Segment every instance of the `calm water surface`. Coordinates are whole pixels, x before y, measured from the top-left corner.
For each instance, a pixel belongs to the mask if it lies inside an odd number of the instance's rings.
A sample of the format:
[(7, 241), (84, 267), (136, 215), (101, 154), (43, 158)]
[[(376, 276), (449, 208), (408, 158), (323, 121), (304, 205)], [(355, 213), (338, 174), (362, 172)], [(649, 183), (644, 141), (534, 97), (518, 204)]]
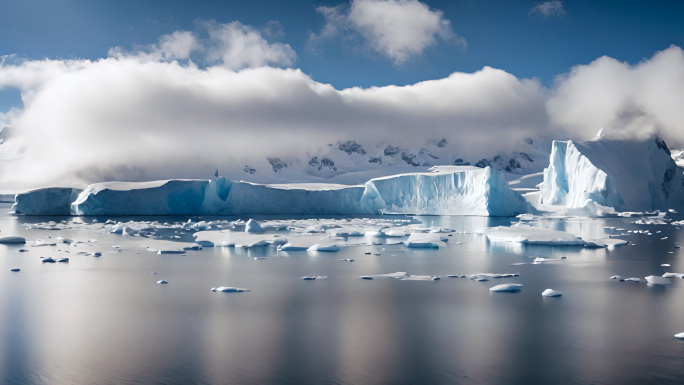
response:
[[(159, 255), (131, 247), (145, 244), (146, 239), (80, 230), (51, 231), (26, 228), (21, 225), (65, 218), (17, 218), (9, 214), (0, 215), (0, 235), (19, 234), (30, 240), (63, 237), (98, 240), (89, 244), (40, 247), (0, 246), (0, 381), (12, 384), (421, 384), (682, 383), (684, 376), (684, 341), (674, 340), (673, 335), (684, 331), (684, 281), (677, 279), (668, 288), (611, 280), (608, 276), (639, 277), (671, 271), (684, 273), (684, 259), (676, 243), (684, 243), (684, 233), (671, 225), (635, 225), (632, 219), (545, 220), (542, 225), (590, 238), (606, 237), (604, 225), (652, 231), (653, 235), (633, 234), (622, 237), (636, 244), (611, 250), (556, 247), (524, 247), (489, 243), (474, 231), (483, 227), (510, 224), (516, 218), (419, 217), (428, 226), (448, 227), (467, 234), (455, 233), (441, 250), (410, 250), (398, 245), (348, 247), (337, 253), (278, 252), (272, 248), (251, 249), (207, 248), (182, 255)], [(397, 272), (444, 275), (440, 281), (359, 280), (360, 275)], [(447, 278), (447, 274), (489, 273), (520, 273), (519, 277), (484, 282)], [(489, 293), (489, 287), (506, 282), (524, 284), (521, 294)], [(212, 293), (209, 288), (223, 285), (250, 288), (251, 293)], [(42, 264), (39, 258), (70, 256), (69, 264)], [(548, 287), (563, 292), (562, 298), (544, 298), (539, 294)], [(568, 259), (540, 264), (521, 264), (539, 257)], [(312, 281), (299, 280), (303, 275), (327, 275), (329, 279)], [(79, 251), (102, 251), (101, 258), (75, 254)], [(340, 258), (355, 258), (355, 263), (341, 262)], [(155, 284), (160, 278), (169, 281), (168, 285)], [(21, 273), (9, 273), (10, 268), (21, 268)]]

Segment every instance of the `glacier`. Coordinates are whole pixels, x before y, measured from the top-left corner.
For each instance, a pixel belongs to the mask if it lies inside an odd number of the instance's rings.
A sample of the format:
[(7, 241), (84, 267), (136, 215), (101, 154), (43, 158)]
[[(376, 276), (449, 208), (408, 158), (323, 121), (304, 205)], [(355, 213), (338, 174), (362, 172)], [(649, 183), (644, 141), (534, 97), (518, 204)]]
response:
[(106, 182), (89, 185), (84, 190), (64, 189), (42, 189), (16, 195), (14, 207), (15, 213), (29, 215), (82, 215), (86, 216), (163, 215), (362, 215), (395, 214), (510, 216), (528, 212), (533, 208), (521, 195), (511, 189), (501, 172), (487, 168), (454, 166), (432, 172), (403, 174), (371, 179), (363, 185), (354, 186), (327, 184), (262, 185), (241, 181), (234, 182), (221, 177), (211, 180), (167, 180), (147, 182)]
[(644, 140), (627, 140), (599, 138), (581, 143), (571, 141), (553, 141), (549, 167), (544, 170), (544, 179), (540, 186), (539, 197), (540, 209), (553, 211), (554, 207), (573, 208), (590, 208), (592, 212), (605, 207), (621, 211), (645, 211), (678, 208), (684, 206), (682, 169), (678, 167), (664, 141), (657, 137), (651, 137)]

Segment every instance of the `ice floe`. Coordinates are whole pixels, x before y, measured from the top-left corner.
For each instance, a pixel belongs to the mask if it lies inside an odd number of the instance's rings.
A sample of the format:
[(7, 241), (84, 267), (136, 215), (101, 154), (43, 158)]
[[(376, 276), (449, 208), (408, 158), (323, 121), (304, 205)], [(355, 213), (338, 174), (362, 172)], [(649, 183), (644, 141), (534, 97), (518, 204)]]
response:
[(599, 245), (593, 242), (586, 241), (581, 238), (566, 232), (547, 229), (543, 228), (526, 226), (518, 226), (506, 227), (501, 226), (497, 227), (482, 229), (477, 232), (486, 236), (489, 241), (496, 242), (508, 242), (532, 245), (565, 246), (578, 246), (592, 248), (603, 247), (603, 245)]
[(559, 297), (563, 294), (555, 290), (549, 288), (549, 289), (544, 290), (541, 295), (545, 297)]
[(215, 292), (234, 293), (248, 292), (251, 290), (250, 289), (231, 287), (221, 286), (217, 288), (211, 288), (211, 291)]
[(507, 284), (501, 284), (490, 288), (489, 291), (494, 292), (509, 292), (516, 293), (521, 291), (523, 286), (522, 284), (513, 283), (509, 283)]
[(648, 284), (655, 285), (670, 285), (671, 283), (670, 279), (664, 277), (651, 275), (646, 277), (645, 278), (648, 283)]

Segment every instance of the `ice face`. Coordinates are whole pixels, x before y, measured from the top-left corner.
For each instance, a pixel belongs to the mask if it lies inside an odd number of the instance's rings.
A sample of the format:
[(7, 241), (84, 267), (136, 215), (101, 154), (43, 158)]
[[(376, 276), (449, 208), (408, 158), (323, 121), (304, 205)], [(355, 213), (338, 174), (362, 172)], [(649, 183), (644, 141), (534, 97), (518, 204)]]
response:
[(75, 189), (44, 189), (16, 195), (14, 208), (17, 213), (31, 215), (47, 214), (120, 216), (125, 215), (372, 215), (385, 213), (394, 214), (472, 215), (493, 216), (512, 216), (530, 211), (531, 207), (524, 198), (510, 188), (501, 173), (488, 168), (454, 167), (443, 172), (403, 174), (369, 180), (364, 186), (348, 186), (324, 184), (262, 185), (243, 182), (232, 182), (222, 177), (212, 180), (171, 180), (137, 183), (109, 182), (90, 185), (75, 198)]
[(571, 208), (580, 208), (592, 203), (613, 208), (619, 211), (644, 211), (682, 206), (682, 169), (677, 167), (663, 141), (656, 137), (638, 141), (598, 139), (582, 143), (570, 141), (553, 141), (550, 159), (550, 165), (544, 172), (544, 182), (540, 185), (541, 204), (560, 206)]

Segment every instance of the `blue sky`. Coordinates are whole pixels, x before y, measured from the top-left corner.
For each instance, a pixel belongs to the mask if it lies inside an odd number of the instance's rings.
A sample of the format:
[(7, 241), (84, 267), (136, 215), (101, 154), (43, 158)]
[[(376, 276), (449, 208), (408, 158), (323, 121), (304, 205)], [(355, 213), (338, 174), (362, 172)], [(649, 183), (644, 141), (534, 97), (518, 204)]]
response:
[(246, 164), (267, 169), (266, 157), (274, 155), (293, 160), (319, 153), (336, 141), (357, 140), (370, 147), (383, 143), (421, 147), (445, 138), (453, 145), (454, 156), (475, 160), (514, 150), (529, 137), (592, 139), (602, 127), (607, 134), (634, 136), (658, 134), (675, 147), (684, 148), (684, 1), (476, 1), (362, 0), (340, 1), (183, 1), (171, 0), (63, 1), (7, 0), (0, 2), (0, 125), (12, 127), (13, 138), (0, 148), (0, 156), (13, 162), (0, 162), (0, 179), (46, 180), (89, 175), (89, 181), (112, 179), (146, 179), (201, 176), (206, 164), (216, 164), (240, 177)]
[(423, 1), (433, 10), (441, 11), (454, 33), (466, 40), (466, 47), (442, 39), (398, 66), (382, 55), (366, 50), (355, 40), (345, 42), (335, 39), (323, 42), (314, 52), (308, 43), (310, 34), (320, 32), (326, 22), (317, 7), (345, 4), (341, 1), (231, 1), (125, 0), (115, 1), (89, 0), (67, 1), (7, 0), (0, 3), (0, 55), (16, 55), (21, 58), (36, 59), (49, 58), (58, 59), (106, 57), (109, 49), (115, 45), (130, 49), (136, 46), (155, 43), (159, 37), (177, 30), (197, 31), (197, 22), (211, 20), (221, 23), (236, 21), (261, 29), (270, 21), (280, 22), (283, 34), (275, 39), (290, 45), (298, 56), (293, 64), (318, 81), (333, 84), (337, 89), (353, 86), (408, 84), (423, 80), (441, 78), (455, 71), (473, 72), (486, 65), (502, 69), (519, 77), (535, 77), (550, 86), (554, 76), (568, 71), (575, 64), (586, 64), (603, 55), (634, 64), (673, 44), (684, 47), (684, 1), (607, 1), (583, 0), (563, 2), (563, 14), (549, 16), (530, 12), (538, 2), (482, 0)]

